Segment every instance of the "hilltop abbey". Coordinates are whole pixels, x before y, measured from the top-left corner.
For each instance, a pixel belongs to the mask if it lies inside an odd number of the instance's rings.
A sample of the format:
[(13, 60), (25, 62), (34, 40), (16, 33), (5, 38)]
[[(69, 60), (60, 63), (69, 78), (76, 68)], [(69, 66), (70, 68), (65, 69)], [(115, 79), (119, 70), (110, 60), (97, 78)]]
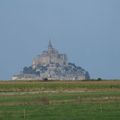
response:
[(89, 73), (85, 70), (79, 66), (77, 66), (73, 63), (68, 62), (67, 56), (66, 54), (62, 54), (57, 51), (52, 45), (51, 41), (49, 41), (48, 48), (47, 50), (42, 52), (42, 54), (35, 57), (32, 62), (32, 65), (28, 67), (24, 67), (23, 72), (17, 75), (13, 75), (12, 79), (15, 80), (45, 80), (43, 79), (52, 80), (86, 80), (90, 79)]
[(54, 48), (53, 47), (51, 43), (51, 41), (49, 41), (48, 50), (47, 51), (43, 51), (43, 53), (42, 54), (37, 56), (33, 61), (32, 65), (33, 69), (37, 67), (39, 65), (45, 65), (54, 64), (58, 64), (64, 66), (62, 65), (67, 65), (67, 58), (66, 54), (59, 54), (59, 52)]

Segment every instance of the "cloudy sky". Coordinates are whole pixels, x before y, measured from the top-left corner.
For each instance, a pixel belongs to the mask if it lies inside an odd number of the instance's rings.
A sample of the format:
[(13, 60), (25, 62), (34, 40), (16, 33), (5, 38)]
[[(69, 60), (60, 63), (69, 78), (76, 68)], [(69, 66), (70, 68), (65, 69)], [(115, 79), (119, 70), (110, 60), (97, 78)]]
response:
[(11, 79), (12, 75), (20, 72), (24, 66), (28, 66), (32, 64), (32, 59), (46, 49), (50, 38), (54, 47), (58, 49), (62, 53), (66, 53), (68, 56), (70, 62), (74, 62), (75, 64), (80, 66), (89, 71), (91, 78), (97, 78), (99, 77), (107, 79), (120, 79), (120, 0), (0, 0), (0, 80)]

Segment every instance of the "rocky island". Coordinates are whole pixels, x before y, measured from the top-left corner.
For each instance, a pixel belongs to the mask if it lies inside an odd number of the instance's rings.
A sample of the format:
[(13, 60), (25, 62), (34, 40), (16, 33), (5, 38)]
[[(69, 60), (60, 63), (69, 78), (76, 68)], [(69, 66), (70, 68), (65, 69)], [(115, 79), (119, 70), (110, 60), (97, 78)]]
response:
[(62, 54), (57, 51), (52, 45), (51, 41), (49, 41), (48, 50), (43, 52), (41, 55), (36, 56), (33, 60), (32, 65), (28, 67), (24, 67), (22, 73), (21, 73), (17, 75), (13, 75), (12, 80), (86, 80), (90, 79), (89, 73), (81, 67), (79, 66), (77, 66), (73, 63), (68, 62), (67, 56), (66, 54)]

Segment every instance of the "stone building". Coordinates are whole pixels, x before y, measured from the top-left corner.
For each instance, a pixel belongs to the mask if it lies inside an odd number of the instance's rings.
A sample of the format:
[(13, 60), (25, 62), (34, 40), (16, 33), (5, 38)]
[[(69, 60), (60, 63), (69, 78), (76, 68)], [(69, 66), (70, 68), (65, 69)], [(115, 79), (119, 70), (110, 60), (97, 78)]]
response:
[(37, 57), (33, 59), (32, 66), (34, 69), (39, 65), (46, 65), (54, 63), (54, 64), (67, 65), (68, 61), (67, 63), (67, 58), (66, 54), (61, 54), (54, 48), (53, 47), (51, 43), (51, 41), (49, 41), (48, 50), (47, 51), (43, 51), (43, 53), (42, 54), (37, 56)]

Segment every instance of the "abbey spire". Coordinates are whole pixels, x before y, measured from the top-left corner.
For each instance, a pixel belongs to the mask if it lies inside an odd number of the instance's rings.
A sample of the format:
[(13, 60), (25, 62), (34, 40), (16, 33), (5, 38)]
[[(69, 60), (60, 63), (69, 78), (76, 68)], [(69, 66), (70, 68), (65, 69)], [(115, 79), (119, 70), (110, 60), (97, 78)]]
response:
[(51, 41), (52, 40), (49, 40), (48, 49), (52, 49), (53, 47)]

